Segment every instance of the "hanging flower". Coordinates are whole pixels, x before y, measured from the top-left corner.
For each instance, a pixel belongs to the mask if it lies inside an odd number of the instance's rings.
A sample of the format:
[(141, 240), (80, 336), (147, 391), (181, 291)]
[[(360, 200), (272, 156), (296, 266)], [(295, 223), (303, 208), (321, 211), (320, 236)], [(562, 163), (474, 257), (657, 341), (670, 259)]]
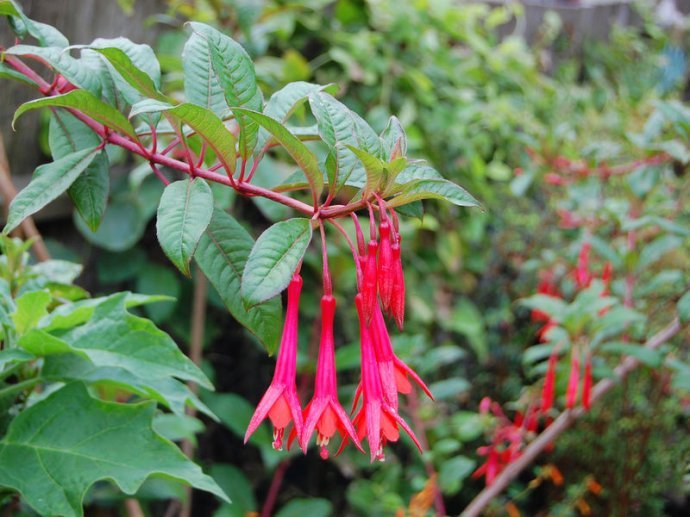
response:
[(303, 429), (302, 411), (296, 389), (296, 369), (298, 330), (298, 312), (299, 300), (303, 282), (300, 274), (295, 274), (288, 287), (286, 316), (273, 380), (259, 403), (246, 431), (244, 442), (246, 443), (251, 436), (266, 417), (270, 419), (274, 428), (273, 434), (274, 438), (273, 447), (278, 450), (282, 449), (285, 429), (292, 420), (297, 435), (301, 437)]
[(573, 346), (571, 356), (571, 369), (566, 394), (566, 406), (569, 410), (575, 406), (578, 390), (579, 382), (580, 366), (579, 351), (577, 346)]
[(313, 432), (317, 432), (317, 444), (320, 448), (321, 457), (326, 460), (329, 455), (327, 447), (331, 439), (337, 431), (343, 438), (347, 436), (360, 451), (364, 452), (361, 446), (355, 430), (347, 414), (338, 401), (333, 326), (336, 303), (335, 299), (331, 294), (322, 296), (321, 303), (322, 318), (321, 337), (315, 384), (314, 396), (305, 410), (304, 426), (300, 441), (302, 449), (306, 451)]
[[(362, 295), (358, 294), (355, 299), (360, 321), (360, 328), (362, 391), (362, 405), (353, 422), (360, 440), (366, 436), (369, 445), (371, 461), (384, 459), (383, 448), (387, 442), (396, 442), (399, 437), (398, 424), (404, 429), (421, 451), (421, 445), (409, 426), (400, 416), (395, 408), (390, 405), (384, 397), (379, 369), (376, 361), (372, 334), (371, 329), (365, 318)], [(340, 450), (345, 446), (347, 439), (345, 439)]]

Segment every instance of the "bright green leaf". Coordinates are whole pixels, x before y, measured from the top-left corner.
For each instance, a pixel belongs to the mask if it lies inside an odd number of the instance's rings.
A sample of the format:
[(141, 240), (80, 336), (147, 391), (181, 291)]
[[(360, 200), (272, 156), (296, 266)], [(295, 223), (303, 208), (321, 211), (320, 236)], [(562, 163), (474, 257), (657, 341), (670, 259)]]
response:
[(469, 207), (480, 206), (477, 200), (461, 187), (447, 180), (416, 180), (406, 184), (402, 189), (400, 194), (387, 201), (388, 206), (395, 207), (415, 201), (423, 199), (438, 199), (447, 201), (459, 206), (464, 206)]

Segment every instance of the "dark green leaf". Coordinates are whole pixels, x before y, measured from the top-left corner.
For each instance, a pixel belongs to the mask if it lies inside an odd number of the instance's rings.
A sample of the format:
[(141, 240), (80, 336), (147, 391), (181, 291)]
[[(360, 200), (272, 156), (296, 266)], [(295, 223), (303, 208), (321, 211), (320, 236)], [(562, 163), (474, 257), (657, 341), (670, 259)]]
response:
[(282, 315), (280, 298), (276, 297), (247, 310), (238, 295), (240, 291), (242, 274), (253, 246), (254, 241), (247, 231), (231, 216), (219, 209), (215, 209), (210, 223), (200, 241), (195, 254), (196, 262), (219, 294), (225, 305), (236, 320), (256, 336), (271, 354), (277, 348), (280, 331)]
[(160, 245), (167, 256), (184, 275), (190, 276), (189, 264), (193, 256), (200, 238), (210, 222), (214, 206), (212, 191), (206, 182), (200, 178), (182, 180), (169, 184), (165, 189), (159, 205), (157, 219), (157, 234)]
[(111, 479), (126, 493), (133, 494), (150, 475), (158, 474), (184, 481), (199, 489), (208, 491), (226, 500), (226, 496), (213, 480), (207, 476), (170, 442), (153, 432), (151, 425), (155, 410), (155, 404), (128, 405), (104, 402), (91, 398), (83, 384), (74, 382), (27, 409), (13, 420), (6, 435), (0, 443), (0, 484), (21, 493), (23, 500), (41, 514), (48, 515), (83, 516), (82, 500), (89, 487), (98, 480)]
[(69, 154), (53, 162), (37, 168), (31, 181), (13, 200), (10, 205), (8, 219), (3, 232), (8, 233), (18, 226), (25, 218), (40, 210), (68, 189), (82, 172), (90, 165), (100, 150), (96, 148), (89, 148)]
[(256, 242), (247, 261), (242, 278), (241, 287), (242, 298), (249, 307), (254, 306), (277, 295), (287, 287), (301, 260), (311, 240), (312, 234), (311, 220), (304, 218), (294, 218), (274, 224), (265, 231)]

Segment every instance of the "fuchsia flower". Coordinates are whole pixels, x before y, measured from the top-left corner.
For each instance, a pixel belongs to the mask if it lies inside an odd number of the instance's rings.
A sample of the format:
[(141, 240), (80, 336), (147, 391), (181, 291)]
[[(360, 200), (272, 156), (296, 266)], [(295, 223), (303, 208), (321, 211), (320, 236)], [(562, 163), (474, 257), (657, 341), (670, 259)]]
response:
[(589, 410), (591, 405), (591, 401), (592, 375), (591, 358), (591, 354), (588, 349), (585, 359), (584, 375), (582, 393), (582, 405), (585, 410)]
[(258, 405), (255, 412), (250, 421), (243, 441), (246, 442), (266, 417), (270, 419), (274, 428), (274, 438), (273, 447), (278, 450), (282, 450), (284, 431), (292, 420), (297, 436), (301, 436), (303, 432), (302, 410), (296, 388), (296, 369), (298, 330), (298, 307), (303, 282), (300, 274), (294, 274), (288, 287), (286, 316), (273, 380)]
[(405, 304), (405, 282), (401, 259), (400, 236), (398, 235), (391, 246), (392, 250), (393, 272), (393, 291), (390, 304), (390, 313), (394, 318), (399, 329), (402, 330), (404, 322)]
[(378, 284), (377, 271), (377, 259), (378, 243), (374, 240), (370, 240), (368, 244), (368, 251), (366, 259), (362, 256), (361, 259), (363, 270), (363, 282), (360, 290), (362, 297), (363, 313), (367, 323), (371, 321), (375, 306), (378, 305), (377, 295), (378, 293), (377, 288)]
[[(396, 442), (399, 437), (398, 424), (406, 431), (421, 452), (421, 446), (413, 431), (384, 396), (384, 389), (382, 385), (382, 380), (376, 359), (371, 326), (367, 324), (364, 309), (363, 295), (357, 294), (355, 299), (360, 321), (362, 392), (362, 405), (353, 422), (360, 440), (366, 436), (369, 445), (371, 461), (384, 459), (383, 448), (387, 442)], [(347, 442), (345, 438), (340, 449), (342, 451)]]
[(554, 398), (555, 376), (558, 359), (558, 351), (555, 346), (548, 361), (547, 371), (542, 391), (541, 410), (541, 414), (547, 414), (553, 406)]
[(575, 281), (579, 289), (589, 287), (592, 277), (589, 268), (589, 256), (591, 248), (591, 244), (588, 242), (584, 242), (578, 256), (577, 266), (575, 272)]
[(304, 428), (299, 442), (305, 453), (315, 428), (317, 433), (317, 444), (320, 448), (322, 459), (328, 459), (327, 445), (337, 430), (343, 438), (348, 437), (360, 451), (364, 452), (353, 426), (347, 414), (338, 401), (333, 326), (336, 303), (335, 298), (331, 295), (324, 295), (321, 300), (322, 319), (321, 338), (315, 384), (314, 397), (305, 409)]
[(579, 351), (577, 347), (573, 345), (571, 356), (571, 369), (566, 394), (566, 407), (569, 409), (573, 408), (575, 404), (577, 396), (579, 383), (580, 365)]
[(391, 246), (390, 224), (386, 219), (379, 224), (379, 236), (380, 240), (377, 272), (380, 298), (384, 309), (388, 312), (390, 311), (394, 289), (394, 267), (392, 245)]

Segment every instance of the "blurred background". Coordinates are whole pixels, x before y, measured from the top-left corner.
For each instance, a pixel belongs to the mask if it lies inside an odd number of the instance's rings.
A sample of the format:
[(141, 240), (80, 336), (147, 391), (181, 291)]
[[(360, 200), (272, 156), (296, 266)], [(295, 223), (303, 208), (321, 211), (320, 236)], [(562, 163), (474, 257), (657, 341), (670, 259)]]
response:
[[(208, 22), (238, 40), (252, 56), (265, 97), (293, 80), (339, 85), (339, 99), (381, 131), (391, 114), (400, 117), (409, 138), (409, 156), (423, 158), (482, 201), (484, 212), (426, 201), (422, 216), (405, 218), (402, 227), (408, 299), (406, 328), (393, 336), (397, 354), (417, 370), (437, 397), (434, 403), (414, 393), (400, 405), (427, 449), (421, 456), (406, 437), (391, 447), (383, 464), (351, 451), (325, 462), (314, 452), (274, 452), (267, 425), (245, 447), (241, 440), (253, 408), (271, 379), (274, 361), (249, 334), (230, 317), (219, 298), (199, 274), (190, 282), (166, 261), (155, 240), (155, 212), (163, 187), (127, 156), (109, 155), (115, 174), (104, 223), (94, 234), (74, 215), (67, 198), (54, 203), (35, 218), (53, 256), (85, 264), (80, 283), (94, 294), (123, 289), (175, 296), (177, 302), (147, 306), (147, 314), (185, 348), (191, 340), (192, 304), (202, 309), (203, 367), (218, 389), (200, 394), (221, 422), (200, 417), (170, 418), (165, 422), (235, 502), (223, 505), (208, 494), (194, 493), (190, 507), (183, 487), (163, 478), (147, 482), (137, 498), (146, 515), (304, 515), (458, 515), (483, 488), (486, 480), (472, 474), (488, 459), (476, 450), (491, 442), (505, 420), (494, 412), (479, 412), (485, 396), (498, 403), (509, 421), (526, 412), (541, 390), (549, 353), (537, 334), (541, 324), (520, 300), (543, 290), (545, 276), (563, 298), (576, 304), (577, 283), (573, 276), (585, 241), (593, 247), (587, 266), (598, 279), (608, 261), (612, 266), (611, 294), (632, 312), (606, 326), (624, 323), (633, 339), (642, 340), (670, 319), (675, 303), (690, 285), (688, 183), (690, 112), (687, 100), (688, 0), (521, 1), (385, 0), (21, 0), (28, 17), (56, 26), (76, 45), (98, 38), (124, 36), (155, 48), (164, 74), (164, 90), (183, 96), (181, 52), (189, 20)], [(690, 515), (690, 369), (687, 332), (666, 348), (658, 364), (645, 363), (538, 457), (486, 510), (487, 515)], [(2, 82), (0, 130), (15, 185), (25, 186), (35, 167), (48, 160), (46, 114), (29, 112), (14, 133), (10, 123), (15, 108), (34, 94), (27, 87)], [(358, 334), (350, 301), (356, 284), (348, 248), (340, 243), (329, 251), (339, 309), (336, 324), (341, 400), (348, 405), (358, 381)], [(310, 393), (318, 336), (319, 254), (310, 252), (305, 260), (300, 360), (301, 390)], [(608, 376), (621, 357), (621, 348), (601, 346), (599, 314), (584, 307), (580, 336), (592, 345), (595, 380)], [(236, 199), (222, 191), (234, 214), (248, 222), (254, 234), (290, 212), (264, 199)], [(122, 496), (109, 482), (101, 482), (89, 493), (89, 516), (125, 513)], [(272, 187), (295, 169), (278, 157), (266, 157), (256, 176), (257, 183)], [(562, 408), (569, 361), (564, 353), (557, 369), (557, 406)], [(0, 45), (13, 44), (8, 28), (0, 27)], [(634, 247), (628, 244), (631, 229), (638, 232)]]

